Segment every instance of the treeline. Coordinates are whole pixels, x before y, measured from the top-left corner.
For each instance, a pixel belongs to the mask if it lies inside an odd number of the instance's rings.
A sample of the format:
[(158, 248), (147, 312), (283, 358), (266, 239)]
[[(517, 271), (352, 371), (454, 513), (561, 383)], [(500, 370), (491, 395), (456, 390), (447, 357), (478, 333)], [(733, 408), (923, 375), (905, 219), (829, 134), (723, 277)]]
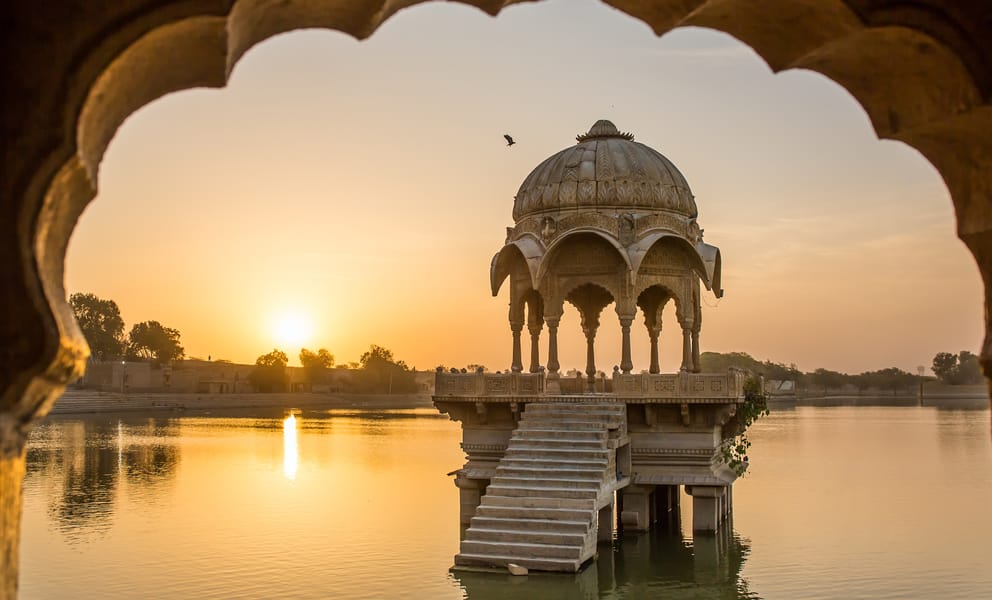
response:
[[(358, 363), (335, 366), (334, 356), (326, 349), (322, 348), (315, 352), (305, 348), (300, 349), (299, 358), (303, 371), (306, 385), (312, 390), (314, 385), (327, 385), (332, 383), (340, 387), (342, 391), (356, 393), (375, 393), (384, 394), (411, 393), (419, 391), (414, 372), (404, 361), (396, 359), (390, 350), (374, 344), (361, 357)], [(279, 392), (288, 390), (290, 383), (288, 368), (288, 356), (281, 350), (276, 349), (255, 359), (255, 366), (249, 375), (249, 381), (256, 390), (262, 392)], [(340, 370), (347, 370), (346, 375), (341, 374)], [(332, 370), (340, 372), (332, 375)]]
[[(798, 390), (825, 392), (853, 388), (863, 392), (872, 389), (896, 392), (913, 388), (919, 385), (922, 376), (894, 367), (855, 374), (842, 373), (823, 368), (803, 373), (793, 364), (776, 363), (771, 361), (760, 361), (743, 352), (720, 353), (706, 352), (700, 355), (701, 370), (705, 372), (718, 372), (734, 367), (763, 375), (766, 380), (794, 381)], [(956, 355), (944, 352), (939, 353), (933, 358), (932, 370), (941, 382), (952, 385), (973, 384), (982, 382), (982, 375), (977, 356), (967, 351), (962, 351)], [(928, 376), (923, 380), (935, 380)]]
[(149, 361), (156, 365), (168, 364), (185, 357), (185, 352), (180, 343), (180, 332), (176, 329), (166, 327), (157, 321), (146, 321), (134, 324), (128, 334), (124, 334), (125, 325), (116, 302), (98, 297), (91, 293), (73, 293), (68, 300), (82, 332), (88, 343), (93, 357), (99, 360), (115, 360), (120, 359)]

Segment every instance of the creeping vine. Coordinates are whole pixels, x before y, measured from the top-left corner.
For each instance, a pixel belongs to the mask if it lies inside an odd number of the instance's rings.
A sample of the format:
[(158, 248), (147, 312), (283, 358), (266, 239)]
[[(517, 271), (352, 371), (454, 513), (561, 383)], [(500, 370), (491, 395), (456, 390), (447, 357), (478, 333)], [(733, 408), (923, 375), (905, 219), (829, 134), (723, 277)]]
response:
[(764, 392), (761, 379), (756, 377), (748, 377), (744, 383), (744, 402), (737, 405), (737, 410), (733, 420), (734, 431), (731, 437), (724, 442), (722, 449), (722, 459), (738, 476), (743, 476), (748, 466), (748, 450), (751, 445), (747, 432), (750, 426), (761, 417), (770, 414), (767, 404), (767, 398)]

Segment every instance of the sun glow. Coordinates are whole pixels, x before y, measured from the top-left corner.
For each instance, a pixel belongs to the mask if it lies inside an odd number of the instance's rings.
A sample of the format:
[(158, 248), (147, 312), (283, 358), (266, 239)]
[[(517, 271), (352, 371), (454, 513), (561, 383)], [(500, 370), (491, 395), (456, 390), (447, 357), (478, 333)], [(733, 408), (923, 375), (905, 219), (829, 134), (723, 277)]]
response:
[(285, 312), (275, 318), (273, 322), (273, 333), (277, 342), (278, 343), (295, 349), (309, 341), (312, 336), (313, 328), (311, 320), (304, 314), (297, 312)]

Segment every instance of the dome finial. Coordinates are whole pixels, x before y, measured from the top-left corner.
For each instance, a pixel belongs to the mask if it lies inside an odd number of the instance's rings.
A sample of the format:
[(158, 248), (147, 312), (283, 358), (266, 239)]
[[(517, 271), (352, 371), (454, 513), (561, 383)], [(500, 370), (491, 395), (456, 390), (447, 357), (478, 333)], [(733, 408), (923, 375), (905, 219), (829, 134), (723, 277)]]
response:
[(599, 138), (621, 138), (630, 141), (634, 138), (633, 134), (625, 132), (620, 132), (612, 122), (608, 120), (602, 119), (594, 123), (587, 133), (576, 135), (576, 140), (581, 143), (587, 140)]

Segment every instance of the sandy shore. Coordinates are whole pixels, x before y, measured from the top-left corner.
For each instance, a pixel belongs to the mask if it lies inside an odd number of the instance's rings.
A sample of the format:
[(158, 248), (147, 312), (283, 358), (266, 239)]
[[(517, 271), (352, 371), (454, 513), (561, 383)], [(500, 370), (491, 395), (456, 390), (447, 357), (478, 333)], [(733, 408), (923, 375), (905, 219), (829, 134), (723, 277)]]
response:
[(279, 416), (291, 410), (313, 412), (337, 409), (392, 410), (433, 408), (431, 396), (421, 394), (404, 394), (386, 395), (364, 394), (288, 393), (217, 394), (135, 393), (124, 394), (72, 389), (68, 389), (55, 405), (50, 413), (50, 417), (71, 416), (76, 417), (89, 414), (148, 414), (204, 416)]

